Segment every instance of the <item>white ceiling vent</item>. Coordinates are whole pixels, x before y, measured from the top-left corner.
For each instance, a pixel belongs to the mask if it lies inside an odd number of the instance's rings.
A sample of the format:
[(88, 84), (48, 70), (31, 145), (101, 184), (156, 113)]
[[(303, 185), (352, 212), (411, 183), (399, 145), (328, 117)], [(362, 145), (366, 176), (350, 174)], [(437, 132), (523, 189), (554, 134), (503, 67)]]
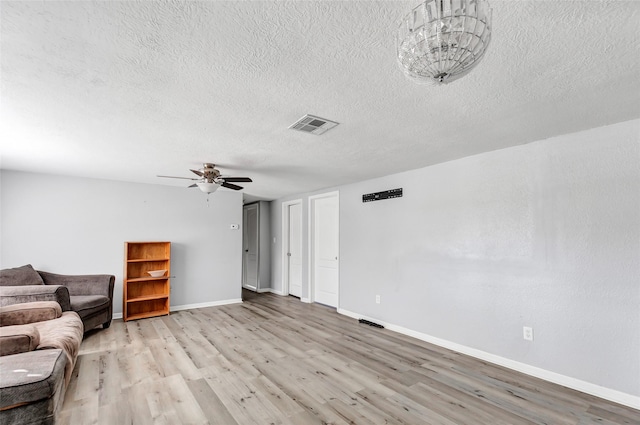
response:
[(321, 135), (330, 129), (338, 125), (339, 123), (315, 116), (307, 114), (289, 127), (289, 129), (292, 129), (300, 131), (317, 135)]

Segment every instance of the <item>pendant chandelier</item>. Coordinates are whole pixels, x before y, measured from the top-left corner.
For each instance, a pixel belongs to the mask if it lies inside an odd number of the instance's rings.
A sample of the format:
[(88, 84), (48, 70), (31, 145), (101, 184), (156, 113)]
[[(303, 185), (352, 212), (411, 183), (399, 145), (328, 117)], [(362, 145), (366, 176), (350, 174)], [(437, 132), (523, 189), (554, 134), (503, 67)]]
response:
[(484, 56), (491, 39), (491, 10), (487, 0), (428, 0), (416, 7), (407, 15), (399, 26), (397, 44), (397, 55), (400, 66), (407, 77), (419, 84), (446, 84), (461, 78), (472, 70)]

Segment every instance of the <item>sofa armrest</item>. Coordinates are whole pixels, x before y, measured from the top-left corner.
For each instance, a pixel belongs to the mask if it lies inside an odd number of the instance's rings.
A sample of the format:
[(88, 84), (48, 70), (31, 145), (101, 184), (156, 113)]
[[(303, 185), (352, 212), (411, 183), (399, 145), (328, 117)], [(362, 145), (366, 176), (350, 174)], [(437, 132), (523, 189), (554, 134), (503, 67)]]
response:
[(0, 306), (8, 306), (8, 305), (25, 303), (37, 301), (54, 301), (58, 303), (63, 311), (71, 311), (69, 291), (65, 286), (55, 285), (26, 285), (24, 286), (0, 286)]
[(0, 327), (18, 325), (24, 325), (59, 318), (62, 314), (62, 310), (59, 304), (53, 301), (40, 301), (36, 302), (24, 303), (7, 306), (0, 306)]
[(44, 281), (45, 285), (62, 285), (67, 287), (71, 296), (82, 295), (102, 295), (112, 299), (115, 279), (114, 275), (63, 275), (40, 271), (38, 271)]
[(32, 325), (17, 325), (11, 326), (0, 327), (0, 356), (11, 355), (35, 350), (40, 343), (40, 335), (36, 327)]

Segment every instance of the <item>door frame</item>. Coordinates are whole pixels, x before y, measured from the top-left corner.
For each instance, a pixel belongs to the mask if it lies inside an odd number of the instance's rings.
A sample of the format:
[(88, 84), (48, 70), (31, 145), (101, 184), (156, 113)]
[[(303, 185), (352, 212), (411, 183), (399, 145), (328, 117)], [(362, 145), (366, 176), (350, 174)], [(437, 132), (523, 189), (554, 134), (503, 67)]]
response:
[[(289, 232), (290, 224), (290, 212), (289, 207), (298, 204), (302, 207), (302, 199), (298, 199), (294, 200), (288, 201), (282, 203), (282, 271), (282, 295), (289, 296), (289, 284), (290, 278), (289, 274), (288, 259), (287, 253), (288, 253), (290, 238)], [(300, 230), (301, 236), (303, 231), (302, 214), (301, 210), (301, 221)]]
[[(242, 261), (242, 288), (256, 292), (259, 292), (260, 280), (260, 258), (259, 254), (260, 246), (260, 234), (259, 230), (260, 216), (260, 207), (259, 203), (255, 202), (254, 203), (244, 204), (243, 207), (243, 222), (242, 226), (243, 232)], [(257, 210), (258, 224), (256, 239), (257, 251), (256, 255), (258, 256), (256, 263), (257, 270), (256, 281), (256, 288), (246, 285), (246, 254), (244, 245), (246, 236), (245, 232), (247, 231), (246, 211), (247, 207), (252, 207), (255, 206)]]
[[(340, 202), (339, 191), (333, 191), (315, 195), (309, 196), (308, 201), (308, 286), (308, 298), (304, 300), (311, 303), (315, 302), (315, 223), (315, 201), (319, 199), (335, 197), (336, 198), (338, 218), (338, 230), (340, 225), (340, 206), (339, 208)], [(340, 303), (340, 261), (338, 261), (338, 290), (337, 294), (338, 300), (336, 309), (339, 309)], [(339, 229), (338, 231), (338, 242), (339, 240)], [(340, 254), (338, 254), (338, 258), (340, 258)]]

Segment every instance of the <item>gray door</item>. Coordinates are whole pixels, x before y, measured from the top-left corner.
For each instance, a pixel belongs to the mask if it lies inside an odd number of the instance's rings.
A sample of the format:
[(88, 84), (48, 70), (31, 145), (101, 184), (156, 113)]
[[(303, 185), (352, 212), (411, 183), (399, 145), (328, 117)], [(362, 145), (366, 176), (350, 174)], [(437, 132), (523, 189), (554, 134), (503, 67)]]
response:
[(243, 207), (243, 287), (252, 290), (257, 290), (258, 282), (258, 248), (259, 240), (258, 236), (259, 228), (258, 204), (254, 204)]

